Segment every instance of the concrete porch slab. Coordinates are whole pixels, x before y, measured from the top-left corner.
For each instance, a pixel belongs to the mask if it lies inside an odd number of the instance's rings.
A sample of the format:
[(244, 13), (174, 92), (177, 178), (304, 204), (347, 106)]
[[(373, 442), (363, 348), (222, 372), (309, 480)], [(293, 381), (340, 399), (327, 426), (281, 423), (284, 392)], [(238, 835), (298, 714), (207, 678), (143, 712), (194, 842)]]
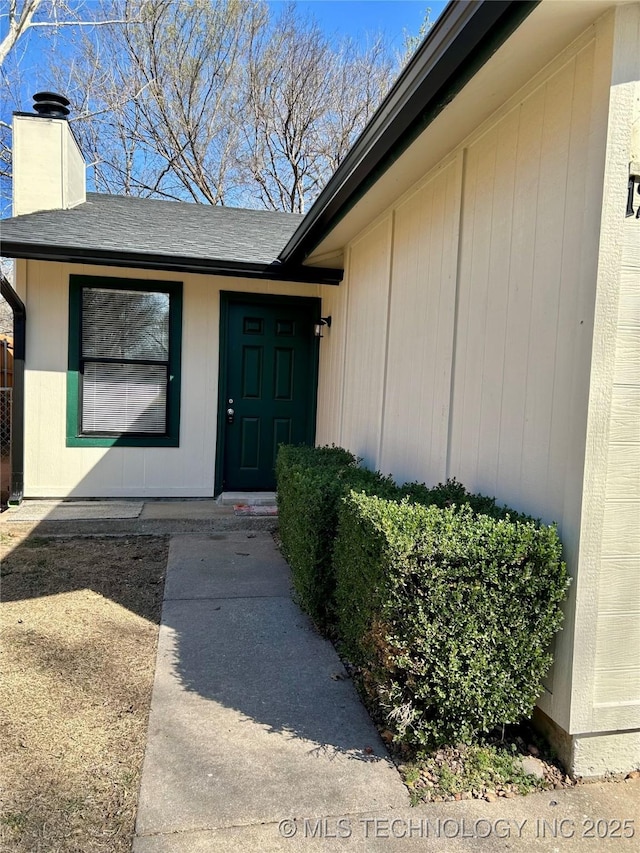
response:
[(93, 501), (71, 500), (26, 500), (18, 506), (8, 508), (1, 517), (4, 522), (56, 521), (91, 520), (96, 519), (131, 519), (138, 518), (143, 508), (143, 501), (99, 500)]
[(232, 515), (232, 508), (221, 506), (214, 498), (208, 499), (160, 500), (150, 500), (146, 501), (140, 517), (144, 520), (174, 520), (178, 519), (193, 520), (203, 520)]

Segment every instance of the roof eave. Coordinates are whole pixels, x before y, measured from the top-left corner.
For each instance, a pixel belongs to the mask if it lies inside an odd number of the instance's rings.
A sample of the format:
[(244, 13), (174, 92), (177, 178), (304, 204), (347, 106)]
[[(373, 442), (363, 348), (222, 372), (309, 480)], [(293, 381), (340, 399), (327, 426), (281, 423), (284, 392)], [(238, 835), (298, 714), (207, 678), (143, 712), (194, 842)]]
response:
[(1, 241), (0, 246), (0, 255), (11, 258), (98, 265), (141, 269), (237, 277), (266, 280), (336, 285), (343, 279), (343, 269), (305, 266), (275, 262), (269, 264), (192, 258), (177, 256), (135, 252), (124, 252), (113, 250), (102, 250), (23, 243), (16, 241)]
[(301, 264), (382, 174), (408, 147), (454, 97), (538, 4), (541, 0), (470, 0), (449, 4), (348, 153), (280, 254), (279, 259), (285, 264)]

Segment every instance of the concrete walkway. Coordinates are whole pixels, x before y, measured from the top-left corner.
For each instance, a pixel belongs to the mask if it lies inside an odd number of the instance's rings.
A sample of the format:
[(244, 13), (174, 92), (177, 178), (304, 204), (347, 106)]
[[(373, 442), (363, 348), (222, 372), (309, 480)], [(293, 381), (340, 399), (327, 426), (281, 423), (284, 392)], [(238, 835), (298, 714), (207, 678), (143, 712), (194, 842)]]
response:
[(289, 572), (269, 533), (258, 531), (224, 531), (172, 536), (147, 745), (133, 853), (257, 853), (317, 851), (432, 851), (450, 853), (607, 851), (623, 853), (640, 849), (640, 780), (589, 785), (494, 802), (468, 801), (411, 807), (403, 784), (331, 645), (320, 637), (290, 598)]
[(411, 807), (404, 788), (331, 645), (316, 634), (307, 619), (291, 601), (288, 570), (270, 536), (277, 519), (235, 516), (233, 508), (208, 500), (128, 502), (100, 501), (34, 512), (34, 504), (0, 515), (0, 529), (49, 536), (89, 536), (172, 535), (156, 674), (133, 853), (298, 853), (318, 851), (473, 853), (602, 853), (625, 853), (640, 850), (640, 780), (591, 784), (490, 803), (476, 800)]
[[(276, 549), (270, 534), (262, 532), (232, 532), (219, 534), (174, 536), (171, 541), (154, 687), (134, 846), (136, 853), (254, 850), (291, 849), (291, 842), (279, 836), (278, 822), (291, 815), (337, 815), (392, 811), (409, 806), (406, 790), (331, 644), (321, 638), (291, 599), (288, 567)], [(265, 830), (269, 839), (257, 840)]]

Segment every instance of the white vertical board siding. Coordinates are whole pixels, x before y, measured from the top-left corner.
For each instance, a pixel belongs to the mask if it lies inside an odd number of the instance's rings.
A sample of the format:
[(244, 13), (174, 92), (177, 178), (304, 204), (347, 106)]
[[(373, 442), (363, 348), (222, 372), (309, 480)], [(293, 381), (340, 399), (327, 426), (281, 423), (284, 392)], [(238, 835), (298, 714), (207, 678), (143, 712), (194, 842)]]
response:
[[(619, 7), (607, 18), (609, 43), (608, 84), (608, 119), (595, 312), (585, 465), (581, 544), (577, 588), (571, 732), (640, 729), (640, 422), (637, 418), (640, 389), (640, 321), (638, 315), (640, 284), (640, 222), (625, 217), (633, 121), (640, 119), (640, 4)], [(640, 762), (640, 753), (628, 756), (629, 763)]]
[(399, 481), (420, 479), (432, 484), (446, 478), (446, 466), (454, 318), (462, 155), (447, 165), (422, 187), (398, 206), (395, 213), (387, 362), (382, 435), (379, 467)]
[[(25, 376), (25, 496), (30, 497), (123, 497), (127, 496), (194, 497), (213, 495), (216, 445), (219, 344), (220, 290), (260, 293), (274, 293), (314, 297), (318, 295), (318, 286), (304, 284), (264, 282), (210, 276), (28, 261), (25, 274), (28, 298), (27, 353)], [(180, 444), (179, 448), (94, 447), (66, 448), (66, 381), (68, 348), (69, 274), (79, 274), (148, 280), (183, 281), (183, 291)]]
[[(558, 524), (570, 573), (577, 574), (580, 548), (582, 494), (604, 158), (605, 154), (610, 49), (596, 38), (579, 46), (479, 136), (468, 144), (464, 182), (458, 279), (459, 299), (453, 385), (448, 475), (457, 477), (471, 489), (488, 493), (520, 510)], [(572, 585), (563, 630), (556, 639), (554, 668), (540, 706), (564, 728), (570, 729), (576, 584)]]
[(351, 245), (346, 280), (347, 290), (346, 337), (340, 442), (361, 457), (367, 466), (377, 467), (380, 441), (384, 383), (389, 287), (389, 269), (391, 254), (392, 216), (389, 215)]
[(598, 608), (598, 625), (596, 639), (594, 701), (597, 716), (625, 715), (634, 705), (635, 713), (632, 722), (640, 724), (640, 382), (640, 221), (630, 217), (624, 222), (615, 360), (613, 376), (608, 450), (605, 477), (605, 506)]
[[(588, 377), (591, 318), (588, 303), (593, 300), (595, 269), (594, 254), (582, 245), (591, 178), (588, 167), (594, 47), (592, 42), (468, 146), (463, 196), (459, 278), (459, 304), (448, 476), (456, 476), (471, 488), (496, 495), (520, 509), (563, 523), (568, 480), (581, 481), (582, 471), (579, 452), (573, 465), (568, 451), (571, 445), (583, 446), (587, 403), (586, 388), (579, 394), (578, 370)], [(597, 220), (597, 204), (592, 216)]]
[(337, 286), (323, 286), (319, 288), (322, 301), (321, 312), (323, 317), (332, 316), (331, 328), (323, 327), (319, 350), (318, 402), (317, 407), (316, 444), (321, 445), (341, 442), (340, 429), (342, 413), (342, 388), (343, 384), (345, 340), (347, 329), (347, 316), (346, 312), (348, 288), (346, 281)]

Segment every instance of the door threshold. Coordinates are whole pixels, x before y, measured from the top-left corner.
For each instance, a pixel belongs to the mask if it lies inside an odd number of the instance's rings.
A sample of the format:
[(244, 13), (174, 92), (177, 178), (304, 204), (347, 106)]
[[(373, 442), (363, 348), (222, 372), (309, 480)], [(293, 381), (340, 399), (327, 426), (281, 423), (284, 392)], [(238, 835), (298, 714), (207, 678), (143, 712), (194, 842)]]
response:
[(220, 494), (217, 498), (217, 503), (223, 506), (235, 506), (239, 505), (252, 506), (276, 506), (276, 492), (272, 491), (253, 492), (247, 491), (227, 491)]

